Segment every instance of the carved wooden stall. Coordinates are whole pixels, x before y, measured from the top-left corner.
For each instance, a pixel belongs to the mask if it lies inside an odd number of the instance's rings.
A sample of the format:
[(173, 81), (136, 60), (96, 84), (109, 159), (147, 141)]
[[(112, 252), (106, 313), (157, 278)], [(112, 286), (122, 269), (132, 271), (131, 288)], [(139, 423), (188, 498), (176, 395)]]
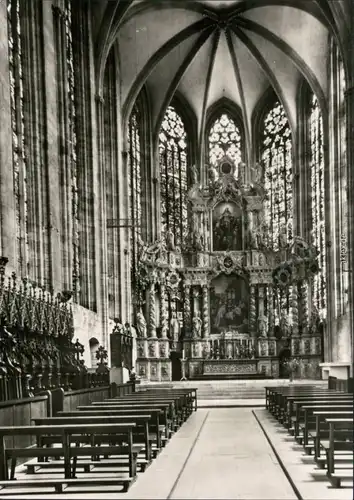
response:
[(315, 377), (319, 375), (318, 366), (322, 356), (321, 323), (315, 309), (311, 307), (311, 290), (313, 276), (318, 272), (317, 251), (301, 238), (287, 234), (287, 228), (283, 227), (276, 245), (271, 242), (264, 211), (265, 193), (262, 182), (263, 173), (260, 165), (254, 166), (252, 183), (244, 182), (244, 163), (237, 168), (227, 156), (218, 162), (218, 168), (209, 167), (209, 181), (203, 186), (196, 180), (188, 194), (190, 209), (190, 235), (181, 248), (175, 245), (173, 235), (168, 233), (151, 246), (141, 245), (139, 259), (140, 264), (136, 277), (136, 319), (138, 334), (137, 347), (138, 351), (137, 376), (154, 381), (169, 381), (172, 376), (172, 359), (182, 359), (183, 371), (188, 378), (249, 377), (277, 377), (282, 364), (290, 357), (298, 357), (300, 377)]
[(18, 280), (14, 272), (9, 278), (5, 278), (5, 269), (8, 259), (0, 256), (0, 401), (15, 400), (32, 396), (46, 389), (61, 387), (66, 390), (108, 385), (108, 368), (104, 369), (104, 356), (99, 352), (99, 365), (96, 373), (89, 373), (81, 358), (84, 348), (79, 341), (73, 342), (74, 330), (72, 310), (69, 302), (72, 293), (65, 291), (55, 297), (48, 292), (35, 287), (26, 279)]

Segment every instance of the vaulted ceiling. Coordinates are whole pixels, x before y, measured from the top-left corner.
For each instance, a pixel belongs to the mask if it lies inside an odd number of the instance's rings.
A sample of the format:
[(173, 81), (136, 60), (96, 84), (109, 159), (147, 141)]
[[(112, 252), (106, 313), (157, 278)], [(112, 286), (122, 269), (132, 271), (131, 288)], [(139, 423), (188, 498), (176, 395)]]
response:
[[(133, 104), (141, 88), (145, 84), (151, 99), (153, 128), (157, 131), (166, 108), (176, 92), (182, 94), (194, 111), (198, 120), (199, 134), (203, 130), (207, 109), (221, 98), (226, 97), (238, 105), (242, 113), (248, 139), (251, 135), (251, 120), (256, 104), (268, 88), (272, 87), (285, 107), (292, 127), (296, 128), (296, 98), (299, 80), (304, 77), (325, 106), (327, 92), (327, 73), (328, 37), (331, 27), (331, 12), (328, 0), (202, 0), (198, 1), (180, 0), (147, 0), (119, 2), (120, 1), (101, 2), (96, 14), (100, 18), (97, 27), (110, 20), (110, 42), (116, 41), (119, 49), (122, 105), (125, 118), (129, 115)], [(336, 10), (345, 17), (346, 0), (336, 0)]]

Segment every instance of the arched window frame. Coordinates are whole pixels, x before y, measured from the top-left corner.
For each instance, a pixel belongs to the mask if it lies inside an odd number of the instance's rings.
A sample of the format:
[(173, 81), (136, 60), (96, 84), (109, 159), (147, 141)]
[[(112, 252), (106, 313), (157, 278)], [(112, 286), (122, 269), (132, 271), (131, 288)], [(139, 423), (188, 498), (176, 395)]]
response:
[[(137, 98), (131, 112), (127, 125), (128, 180), (129, 198), (129, 217), (131, 224), (132, 266), (132, 270), (135, 270), (137, 266), (137, 259), (138, 241), (141, 239), (146, 240), (148, 231), (147, 222), (146, 200), (147, 196), (147, 172), (149, 160), (149, 129), (149, 104), (147, 92), (145, 87), (143, 87)], [(133, 130), (132, 116), (137, 117), (137, 124), (138, 130)], [(139, 139), (139, 158), (137, 157), (134, 147)], [(132, 135), (134, 135), (134, 141), (132, 141)]]
[[(185, 196), (191, 184), (192, 178), (192, 165), (196, 165), (196, 161), (198, 148), (197, 129), (197, 119), (188, 102), (181, 93), (176, 93), (168, 107), (172, 107), (175, 111), (182, 121), (186, 135), (185, 139), (186, 147), (186, 179)], [(188, 212), (187, 200), (185, 198), (185, 202), (181, 204), (180, 223), (180, 227), (178, 232), (174, 231), (175, 241), (178, 244), (183, 244), (184, 238), (187, 234), (190, 214)], [(159, 133), (158, 135), (157, 144), (158, 166), (158, 173), (160, 184), (160, 204), (162, 201), (161, 170), (160, 144)], [(161, 204), (160, 207), (160, 224), (161, 234), (164, 235), (167, 229), (171, 229), (171, 227), (166, 227), (166, 223), (162, 220)]]
[[(245, 162), (247, 161), (246, 154), (245, 133), (241, 107), (226, 98), (222, 98), (211, 106), (208, 108), (206, 116), (206, 124), (204, 138), (205, 150), (204, 162), (208, 167), (210, 162), (209, 157), (209, 138), (211, 130), (215, 123), (223, 114), (227, 114), (233, 121), (238, 129), (240, 134), (241, 154), (241, 161)], [(207, 172), (205, 170), (203, 173), (206, 179)]]
[[(290, 151), (289, 159), (291, 163), (289, 169), (291, 173), (291, 178), (286, 184), (286, 196), (288, 196), (289, 207), (285, 209), (285, 223), (287, 227), (287, 242), (291, 243), (293, 237), (294, 225), (294, 197), (293, 180), (294, 174), (293, 149), (293, 141), (291, 125), (284, 106), (273, 90), (268, 90), (261, 99), (256, 109), (253, 119), (253, 124), (254, 136), (256, 139), (256, 156), (255, 161), (259, 161), (264, 166), (264, 162), (262, 158), (264, 149), (262, 144), (263, 140), (263, 130), (264, 122), (267, 116), (278, 102), (282, 107), (287, 120), (290, 133), (289, 139)], [(274, 232), (272, 242), (274, 249), (278, 249), (278, 237), (277, 233), (273, 231), (274, 217), (272, 216), (271, 207), (270, 208), (270, 213), (265, 214), (266, 221), (269, 220), (270, 233)], [(265, 167), (264, 175), (266, 191), (267, 189), (267, 170)], [(271, 198), (266, 204), (266, 212), (268, 207), (267, 205), (272, 203)], [(282, 217), (279, 212), (278, 216), (279, 222)], [(283, 224), (279, 223), (279, 227)]]

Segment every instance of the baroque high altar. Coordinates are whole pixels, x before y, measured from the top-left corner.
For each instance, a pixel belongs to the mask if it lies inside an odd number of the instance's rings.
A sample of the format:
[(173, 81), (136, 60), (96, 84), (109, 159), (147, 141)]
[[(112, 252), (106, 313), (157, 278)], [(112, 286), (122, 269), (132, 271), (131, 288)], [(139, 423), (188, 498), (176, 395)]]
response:
[(318, 272), (316, 250), (299, 237), (293, 236), (288, 244), (287, 227), (280, 228), (277, 244), (273, 242), (264, 217), (265, 194), (262, 167), (257, 164), (252, 169), (252, 182), (245, 182), (245, 164), (239, 163), (238, 168), (229, 157), (223, 157), (216, 166), (208, 169), (208, 182), (202, 186), (193, 166), (193, 182), (188, 194), (190, 221), (189, 233), (181, 247), (176, 245), (172, 231), (166, 231), (164, 237), (148, 247), (141, 241), (135, 291), (137, 338), (136, 372), (138, 377), (152, 381), (168, 381), (181, 378), (197, 379), (233, 376), (253, 376), (278, 377), (282, 370), (282, 360), (297, 358), (301, 376), (311, 378), (318, 376), (322, 354), (321, 323), (317, 312), (311, 305), (311, 293), (314, 275)]

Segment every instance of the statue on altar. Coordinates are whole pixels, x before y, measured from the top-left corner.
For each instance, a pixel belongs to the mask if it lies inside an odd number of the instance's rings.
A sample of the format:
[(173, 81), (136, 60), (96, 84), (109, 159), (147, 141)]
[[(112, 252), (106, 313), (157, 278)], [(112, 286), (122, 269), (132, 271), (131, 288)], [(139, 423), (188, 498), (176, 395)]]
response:
[(171, 339), (173, 342), (177, 342), (179, 341), (180, 329), (180, 325), (178, 320), (176, 316), (176, 312), (174, 312), (173, 311), (172, 316), (170, 323), (170, 333)]
[(282, 335), (283, 338), (287, 338), (290, 336), (291, 332), (288, 316), (286, 309), (283, 309), (281, 313), (279, 324), (279, 325)]
[(258, 319), (258, 329), (259, 337), (262, 338), (267, 338), (268, 326), (268, 319), (266, 315), (262, 314), (261, 314)]
[(202, 326), (202, 320), (201, 320), (199, 311), (196, 311), (193, 317), (192, 322), (192, 337), (195, 339), (201, 338)]
[(173, 232), (172, 229), (168, 229), (168, 230), (166, 233), (166, 247), (168, 251), (174, 251), (175, 249), (175, 237)]
[(139, 337), (144, 338), (148, 337), (147, 336), (147, 324), (144, 316), (141, 310), (141, 308), (137, 313), (137, 330)]

